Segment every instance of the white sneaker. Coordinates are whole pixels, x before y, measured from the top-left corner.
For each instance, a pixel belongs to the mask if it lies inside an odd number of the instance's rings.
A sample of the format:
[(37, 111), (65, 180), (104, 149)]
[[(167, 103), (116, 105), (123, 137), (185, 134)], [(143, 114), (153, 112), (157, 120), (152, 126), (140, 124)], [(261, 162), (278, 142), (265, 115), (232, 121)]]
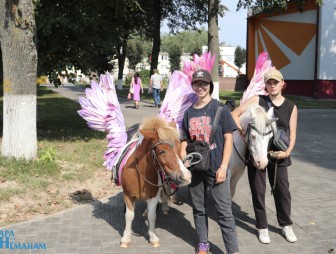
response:
[(293, 243), (297, 241), (297, 238), (292, 229), (292, 226), (286, 226), (282, 228), (282, 233), (285, 237), (287, 241)]
[(268, 233), (268, 229), (267, 228), (265, 229), (258, 229), (258, 234), (259, 234), (258, 238), (261, 243), (265, 244), (269, 244), (270, 242), (270, 238)]

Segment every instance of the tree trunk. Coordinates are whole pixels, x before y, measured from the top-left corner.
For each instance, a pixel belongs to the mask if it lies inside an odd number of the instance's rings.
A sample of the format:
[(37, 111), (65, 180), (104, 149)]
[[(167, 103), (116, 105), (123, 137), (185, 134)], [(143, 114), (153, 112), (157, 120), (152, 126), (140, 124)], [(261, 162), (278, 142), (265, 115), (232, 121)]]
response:
[(23, 158), (27, 160), (35, 159), (37, 152), (36, 115), (36, 86), (37, 54), (35, 40), (35, 32), (36, 30), (34, 14), (34, 6), (32, 0), (0, 0), (0, 40), (2, 51), (4, 88), (3, 105), (3, 136), (1, 150), (1, 154), (6, 157)]
[(217, 0), (209, 0), (208, 21), (208, 49), (211, 53), (216, 55), (216, 57), (213, 68), (211, 72), (212, 79), (214, 84), (214, 90), (212, 94), (212, 97), (218, 100), (219, 98), (219, 91), (218, 70), (218, 61), (220, 60), (219, 47), (218, 26), (218, 11), (219, 1)]
[(125, 64), (127, 45), (127, 39), (125, 42), (120, 49), (121, 50), (117, 53), (118, 59), (118, 87), (117, 85), (118, 90), (122, 90), (123, 74)]
[[(3, 86), (3, 70), (2, 57), (1, 42), (0, 43), (0, 87), (2, 90)], [(1, 35), (0, 37), (1, 39)]]
[(153, 73), (153, 69), (157, 69), (158, 64), (158, 60), (160, 49), (161, 42), (160, 35), (161, 15), (161, 0), (157, 1), (153, 0), (153, 14), (154, 20), (153, 29), (153, 43), (151, 61), (151, 68), (150, 72), (151, 76)]

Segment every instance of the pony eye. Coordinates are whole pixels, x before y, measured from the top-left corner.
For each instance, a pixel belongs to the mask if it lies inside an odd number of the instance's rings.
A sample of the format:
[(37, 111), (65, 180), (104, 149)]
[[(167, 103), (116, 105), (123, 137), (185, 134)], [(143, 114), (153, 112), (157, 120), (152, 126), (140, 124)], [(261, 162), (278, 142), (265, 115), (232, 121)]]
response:
[(158, 153), (160, 155), (165, 154), (165, 151), (163, 150), (159, 150)]

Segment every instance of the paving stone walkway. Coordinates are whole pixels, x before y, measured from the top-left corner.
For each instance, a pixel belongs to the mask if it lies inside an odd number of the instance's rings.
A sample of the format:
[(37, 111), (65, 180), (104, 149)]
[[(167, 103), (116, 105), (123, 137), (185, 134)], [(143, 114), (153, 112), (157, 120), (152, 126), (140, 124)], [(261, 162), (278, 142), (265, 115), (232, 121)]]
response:
[[(266, 202), (269, 224), (271, 243), (266, 246), (258, 242), (253, 209), (246, 172), (238, 184), (237, 191), (234, 199), (233, 210), (236, 221), (240, 252), (246, 254), (279, 254), (302, 253), (311, 254), (336, 253), (336, 151), (335, 147), (336, 127), (336, 111), (331, 109), (299, 109), (299, 115), (297, 145), (292, 155), (293, 164), (289, 170), (290, 188), (292, 196), (292, 219), (294, 223), (293, 227), (299, 242), (292, 244), (287, 242), (282, 235), (276, 220), (274, 203), (268, 187)], [(138, 203), (133, 227), (132, 246), (127, 249), (120, 248), (119, 243), (124, 226), (123, 209), (124, 211), (122, 192), (101, 200), (53, 215), (22, 223), (8, 226), (0, 231), (11, 230), (15, 235), (14, 243), (42, 243), (46, 245), (46, 250), (5, 250), (6, 238), (0, 236), (0, 253), (57, 253), (61, 254), (70, 253), (100, 253), (169, 254), (178, 253), (182, 254), (195, 253), (194, 248), (197, 244), (197, 236), (195, 232), (190, 201), (185, 186), (178, 191), (179, 199), (183, 202), (180, 206), (170, 203), (170, 215), (164, 215), (158, 212), (156, 225), (161, 244), (160, 248), (152, 248), (148, 243), (146, 217), (141, 216), (146, 206), (142, 201)], [(223, 242), (216, 220), (212, 201), (209, 205), (209, 240), (211, 244), (211, 253), (218, 254), (225, 253)], [(139, 122), (140, 117), (156, 113), (157, 109), (152, 108), (150, 104), (142, 102), (139, 110), (131, 109), (132, 102), (121, 100), (125, 118), (129, 126)]]

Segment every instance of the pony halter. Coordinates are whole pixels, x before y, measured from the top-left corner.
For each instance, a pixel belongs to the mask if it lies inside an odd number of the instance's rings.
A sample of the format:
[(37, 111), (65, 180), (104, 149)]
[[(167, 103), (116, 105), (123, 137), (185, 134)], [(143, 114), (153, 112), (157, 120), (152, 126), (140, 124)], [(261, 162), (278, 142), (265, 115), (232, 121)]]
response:
[(153, 145), (152, 150), (152, 155), (154, 162), (154, 166), (156, 161), (157, 162), (159, 166), (159, 169), (158, 169), (162, 184), (161, 186), (165, 183), (171, 184), (174, 183), (178, 185), (178, 182), (171, 178), (171, 176), (167, 175), (164, 170), (158, 159), (157, 155), (155, 151), (155, 148), (159, 145), (164, 144), (168, 144), (173, 150), (174, 146), (174, 143), (170, 142), (162, 142), (162, 141)]
[(243, 158), (239, 153), (237, 149), (234, 144), (234, 149), (235, 149), (239, 157), (244, 163), (247, 166), (251, 159), (251, 152), (249, 150), (250, 143), (250, 139), (249, 135), (252, 129), (258, 133), (258, 134), (262, 136), (266, 136), (272, 133), (273, 133), (273, 131), (272, 129), (267, 132), (262, 132), (253, 125), (253, 122), (250, 122), (247, 126), (246, 134), (245, 135), (245, 139), (247, 136), (247, 142), (244, 138), (244, 141), (247, 145), (249, 153), (248, 154), (248, 159), (247, 157), (246, 159), (247, 155), (244, 160)]
[[(154, 159), (154, 166), (156, 162), (159, 164), (159, 168), (158, 171), (162, 184), (157, 184), (153, 183), (145, 178), (145, 176), (140, 173), (138, 166), (137, 159), (136, 162), (136, 169), (140, 176), (148, 183), (153, 186), (157, 187), (161, 187), (166, 183), (170, 184), (172, 183), (176, 183), (177, 185), (177, 182), (173, 180), (170, 176), (165, 173), (162, 166), (159, 161), (156, 154), (155, 149), (158, 145), (163, 144), (168, 144), (172, 149), (174, 146), (175, 145), (171, 142), (158, 142), (152, 146), (152, 152), (151, 150), (153, 161)], [(163, 174), (163, 178), (162, 176)]]

